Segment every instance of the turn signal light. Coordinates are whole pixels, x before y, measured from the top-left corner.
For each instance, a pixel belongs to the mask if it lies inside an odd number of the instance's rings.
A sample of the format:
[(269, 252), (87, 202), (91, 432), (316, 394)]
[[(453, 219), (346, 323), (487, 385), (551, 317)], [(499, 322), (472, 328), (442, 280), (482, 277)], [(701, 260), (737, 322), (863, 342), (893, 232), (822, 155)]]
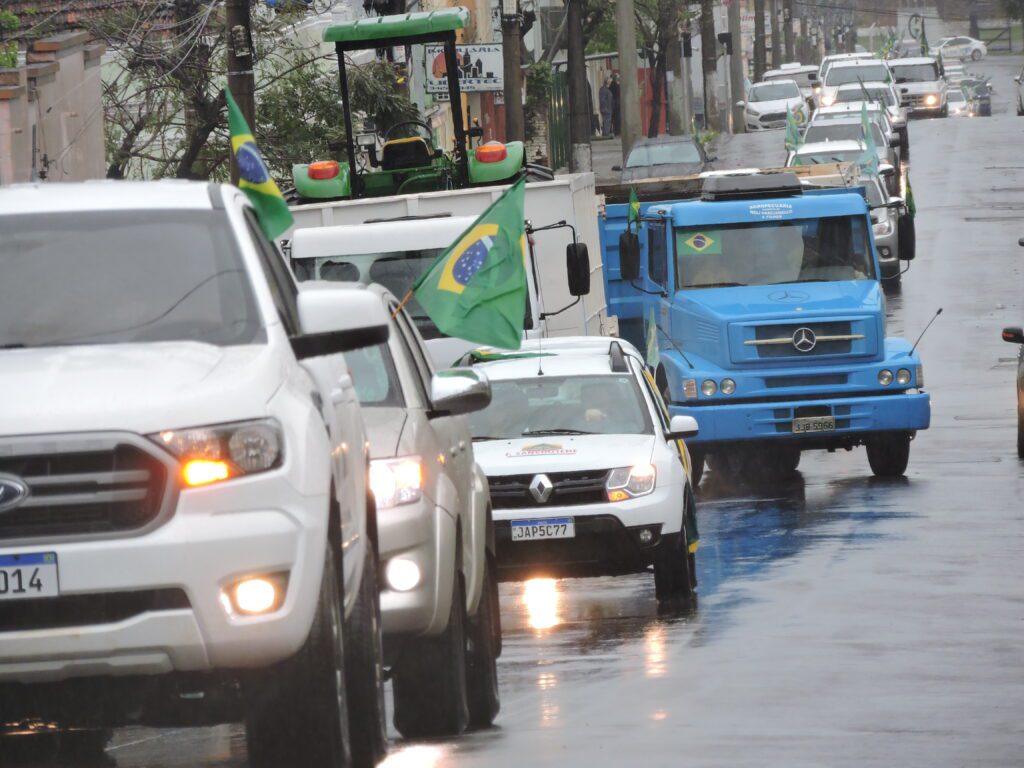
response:
[(183, 479), (188, 486), (199, 486), (224, 480), (231, 476), (231, 470), (227, 462), (213, 460), (195, 459), (187, 462), (183, 469)]
[(499, 162), (507, 158), (507, 149), (505, 145), (497, 142), (492, 142), (480, 146), (475, 149), (475, 154), (477, 161), (484, 163), (490, 163)]
[(339, 162), (331, 160), (332, 161), (318, 161), (309, 164), (308, 169), (308, 177), (315, 180), (324, 180), (334, 178), (338, 176), (340, 172)]

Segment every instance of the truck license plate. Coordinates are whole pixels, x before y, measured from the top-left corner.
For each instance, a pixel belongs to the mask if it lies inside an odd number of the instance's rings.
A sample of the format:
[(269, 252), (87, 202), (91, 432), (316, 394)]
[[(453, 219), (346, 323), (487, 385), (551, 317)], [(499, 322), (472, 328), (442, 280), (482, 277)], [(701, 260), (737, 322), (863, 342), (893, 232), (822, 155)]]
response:
[(835, 431), (836, 426), (834, 417), (823, 417), (815, 417), (795, 418), (792, 422), (792, 432), (795, 434), (806, 433)]
[(564, 518), (535, 519), (515, 520), (511, 521), (511, 538), (512, 542), (571, 538), (575, 537), (574, 519), (570, 517)]
[(17, 555), (0, 555), (0, 601), (9, 600), (54, 597), (59, 596), (59, 586), (57, 556), (53, 553), (32, 553)]

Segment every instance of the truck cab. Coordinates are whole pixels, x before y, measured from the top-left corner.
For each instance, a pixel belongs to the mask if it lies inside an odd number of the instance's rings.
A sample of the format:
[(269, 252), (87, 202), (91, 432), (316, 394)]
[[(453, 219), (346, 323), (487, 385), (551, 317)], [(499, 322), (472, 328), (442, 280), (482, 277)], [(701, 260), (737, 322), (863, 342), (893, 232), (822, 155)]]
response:
[(690, 443), (696, 470), (702, 456), (724, 474), (776, 477), (795, 471), (802, 450), (866, 447), (873, 472), (880, 476), (902, 476), (908, 463), (910, 441), (930, 420), (929, 396), (923, 390), (923, 367), (908, 341), (885, 336), (885, 302), (867, 202), (858, 189), (803, 189), (796, 174), (776, 172), (706, 178), (700, 200), (642, 204), (639, 234), (627, 232), (625, 205), (606, 206), (603, 243), (610, 312), (617, 315), (623, 335), (648, 349), (648, 361), (672, 413), (696, 417), (700, 432)]

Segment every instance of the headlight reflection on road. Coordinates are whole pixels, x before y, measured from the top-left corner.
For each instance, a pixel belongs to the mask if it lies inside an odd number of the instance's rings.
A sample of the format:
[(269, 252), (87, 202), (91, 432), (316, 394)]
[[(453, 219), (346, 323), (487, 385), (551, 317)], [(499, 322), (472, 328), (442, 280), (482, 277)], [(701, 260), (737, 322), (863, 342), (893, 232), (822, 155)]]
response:
[(647, 678), (661, 678), (667, 673), (666, 661), (665, 627), (659, 624), (649, 628), (645, 634), (644, 644), (645, 654), (645, 672)]
[(445, 755), (445, 751), (441, 746), (427, 745), (413, 745), (390, 753), (386, 759), (378, 765), (378, 768), (433, 768), (440, 765), (442, 759)]
[(536, 630), (546, 630), (558, 625), (561, 621), (558, 612), (560, 597), (557, 580), (548, 578), (529, 579), (525, 584), (522, 598), (525, 605), (530, 627)]

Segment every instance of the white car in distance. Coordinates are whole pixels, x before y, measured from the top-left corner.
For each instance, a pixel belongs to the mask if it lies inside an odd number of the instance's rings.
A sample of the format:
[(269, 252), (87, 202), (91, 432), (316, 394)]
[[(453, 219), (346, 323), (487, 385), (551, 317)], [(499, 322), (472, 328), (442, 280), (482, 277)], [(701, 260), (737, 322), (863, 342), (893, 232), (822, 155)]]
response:
[(487, 349), (471, 353), (464, 362), (487, 372), (494, 394), (491, 406), (470, 416), (477, 459), (488, 476), (494, 508), (499, 570), (505, 580), (539, 576), (597, 576), (644, 572), (652, 565), (658, 601), (689, 600), (695, 587), (696, 511), (689, 460), (682, 438), (697, 434), (696, 420), (687, 416), (670, 417), (639, 352), (626, 341), (608, 337), (569, 337), (527, 342), (518, 353), (507, 355)]
[(755, 83), (748, 88), (745, 100), (738, 101), (737, 106), (744, 107), (744, 123), (748, 131), (786, 129), (789, 114), (793, 114), (794, 118), (798, 125), (806, 123), (810, 116), (810, 109), (797, 83), (793, 79)]

